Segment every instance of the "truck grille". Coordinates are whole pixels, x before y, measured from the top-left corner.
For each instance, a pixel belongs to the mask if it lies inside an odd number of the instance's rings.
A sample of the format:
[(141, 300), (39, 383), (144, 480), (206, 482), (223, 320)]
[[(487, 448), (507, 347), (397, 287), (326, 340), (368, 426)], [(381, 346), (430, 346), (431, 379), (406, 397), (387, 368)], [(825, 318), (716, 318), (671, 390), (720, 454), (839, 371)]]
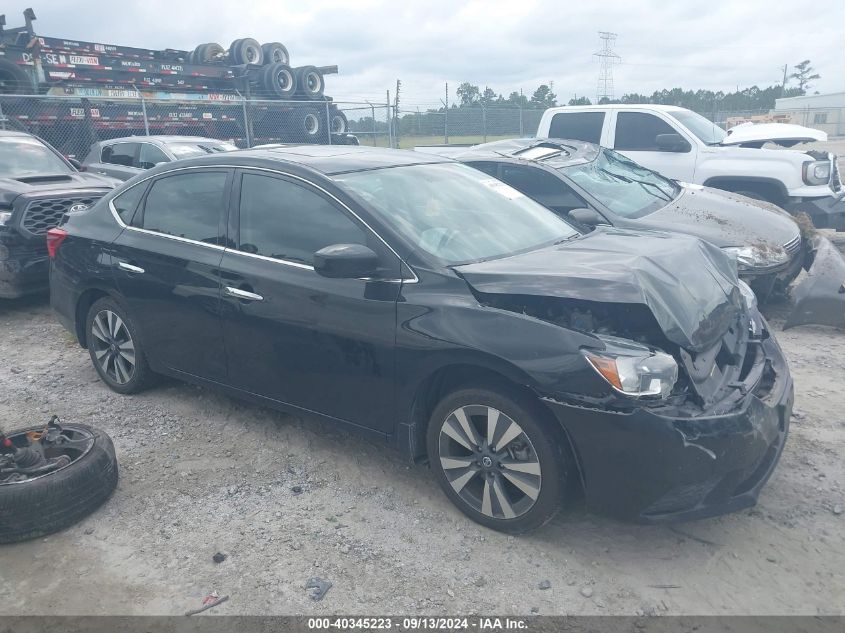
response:
[(788, 253), (791, 257), (798, 253), (801, 247), (801, 238), (800, 234), (793, 239), (783, 245), (784, 250)]
[(830, 184), (833, 191), (838, 193), (842, 188), (843, 185), (841, 180), (838, 163), (838, 159), (835, 155), (831, 159), (832, 164), (831, 167), (831, 175)]
[(33, 200), (27, 204), (21, 222), (21, 228), (32, 235), (37, 236), (45, 235), (48, 230), (58, 224), (63, 214), (74, 205), (80, 205), (92, 206), (101, 196), (86, 196), (84, 197), (58, 198), (45, 198)]

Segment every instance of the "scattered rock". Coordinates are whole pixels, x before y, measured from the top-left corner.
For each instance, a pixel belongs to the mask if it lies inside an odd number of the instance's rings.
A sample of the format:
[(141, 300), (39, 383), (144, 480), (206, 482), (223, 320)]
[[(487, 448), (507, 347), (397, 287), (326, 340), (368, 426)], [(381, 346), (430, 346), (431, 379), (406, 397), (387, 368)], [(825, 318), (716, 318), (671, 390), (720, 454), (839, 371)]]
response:
[(547, 590), (551, 588), (551, 584), (549, 580), (544, 580), (539, 583), (538, 588), (541, 590)]
[(291, 487), (291, 491), (294, 495), (298, 495), (303, 493), (303, 487), (299, 485), (295, 485)]
[(531, 607), (530, 611), (535, 614), (539, 613), (539, 607), (535, 606), (533, 606), (534, 607)]
[(332, 586), (332, 582), (316, 577), (311, 577), (306, 584), (306, 589), (310, 590), (309, 595), (313, 601), (321, 601)]
[(85, 527), (84, 533), (85, 535), (89, 535), (93, 534), (94, 530), (94, 528), (92, 527), (87, 527), (86, 529)]
[(585, 586), (580, 589), (580, 593), (583, 597), (588, 598), (592, 597), (593, 593), (593, 589), (589, 586)]
[(832, 509), (833, 514), (838, 516), (842, 514), (842, 507), (839, 505), (834, 505)]
[(213, 562), (218, 564), (221, 563), (226, 560), (227, 556), (226, 554), (219, 552), (218, 552), (214, 554), (212, 558)]
[(766, 559), (768, 562), (773, 563), (777, 563), (777, 558), (773, 556), (767, 556)]

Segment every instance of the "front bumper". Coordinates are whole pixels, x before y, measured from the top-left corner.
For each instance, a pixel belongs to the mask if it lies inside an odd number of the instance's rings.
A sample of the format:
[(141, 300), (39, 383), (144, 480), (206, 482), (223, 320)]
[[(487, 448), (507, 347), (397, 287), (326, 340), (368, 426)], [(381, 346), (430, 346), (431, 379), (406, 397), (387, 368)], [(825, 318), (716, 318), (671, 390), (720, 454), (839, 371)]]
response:
[(772, 337), (755, 344), (755, 365), (762, 362), (762, 378), (730, 412), (689, 417), (673, 417), (642, 407), (629, 412), (616, 412), (585, 407), (544, 398), (546, 403), (568, 434), (580, 465), (587, 504), (592, 510), (626, 519), (652, 523), (696, 519), (732, 512), (754, 505), (762, 488), (775, 468), (786, 441), (793, 402), (793, 382), (781, 350)]
[(48, 281), (49, 261), (46, 248), (46, 242), (38, 240), (12, 239), (8, 240), (0, 239), (0, 298), (7, 299), (17, 298), (25, 295), (46, 292), (48, 288)]
[(845, 193), (841, 192), (839, 194), (827, 196), (822, 198), (813, 198), (793, 199), (782, 206), (784, 209), (794, 215), (805, 213), (811, 218), (816, 228), (828, 228), (840, 231), (845, 231)]

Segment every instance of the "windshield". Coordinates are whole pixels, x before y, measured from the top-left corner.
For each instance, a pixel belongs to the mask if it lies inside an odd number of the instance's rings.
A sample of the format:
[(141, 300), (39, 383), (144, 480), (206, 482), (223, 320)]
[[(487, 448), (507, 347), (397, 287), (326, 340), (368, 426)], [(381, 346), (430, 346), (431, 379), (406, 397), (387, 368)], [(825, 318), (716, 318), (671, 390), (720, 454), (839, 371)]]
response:
[(202, 156), (208, 154), (219, 153), (238, 150), (237, 146), (231, 143), (211, 140), (207, 142), (187, 142), (169, 143), (167, 146), (177, 159), (181, 159)]
[(699, 139), (706, 144), (719, 144), (728, 134), (721, 128), (701, 115), (691, 111), (678, 111), (671, 113), (675, 118)]
[(578, 235), (576, 230), (553, 213), (511, 187), (469, 166), (453, 163), (441, 163), (379, 169), (336, 176), (335, 180), (362, 199), (377, 212), (382, 220), (413, 245), (448, 265), (501, 257), (567, 240)]
[(680, 187), (673, 182), (611, 150), (603, 148), (592, 162), (569, 166), (562, 169), (565, 174), (610, 210), (620, 216), (628, 218), (638, 218), (650, 214), (673, 200), (680, 191)]
[(64, 175), (73, 172), (72, 168), (53, 151), (36, 138), (28, 137), (0, 137), (0, 177), (16, 179), (34, 176), (57, 175)]

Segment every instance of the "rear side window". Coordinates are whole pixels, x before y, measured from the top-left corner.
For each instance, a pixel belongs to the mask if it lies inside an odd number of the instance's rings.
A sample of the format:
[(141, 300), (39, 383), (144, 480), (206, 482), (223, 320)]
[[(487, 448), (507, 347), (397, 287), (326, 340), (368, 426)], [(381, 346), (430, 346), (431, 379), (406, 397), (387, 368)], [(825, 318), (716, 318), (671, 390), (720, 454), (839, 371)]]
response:
[(158, 147), (150, 143), (141, 143), (138, 162), (138, 166), (143, 169), (149, 169), (155, 166), (156, 164), (170, 162), (168, 156)]
[(605, 116), (605, 112), (570, 112), (566, 113), (558, 113), (553, 116), (549, 132), (549, 138), (555, 138), (579, 140), (599, 144), (601, 139), (601, 134)]
[(121, 220), (127, 225), (131, 223), (135, 211), (141, 199), (146, 188), (143, 184), (139, 184), (118, 195), (112, 200), (112, 204)]
[(161, 178), (153, 182), (145, 201), (141, 225), (144, 229), (211, 244), (218, 244), (219, 226), (225, 206), (225, 197), (227, 173), (220, 171), (183, 174)]
[(327, 199), (313, 191), (297, 184), (278, 178), (247, 173), (243, 175), (240, 205), (240, 229), (239, 250), (249, 253), (311, 265), (313, 264), (313, 254), (326, 246), (342, 243), (367, 244), (365, 231)]
[(138, 144), (134, 143), (117, 143), (103, 148), (101, 156), (102, 162), (107, 163), (130, 167), (137, 166), (135, 159)]
[(617, 117), (614, 148), (618, 151), (660, 151), (655, 138), (661, 134), (677, 134), (676, 130), (663, 120), (651, 114), (631, 112), (618, 112)]

